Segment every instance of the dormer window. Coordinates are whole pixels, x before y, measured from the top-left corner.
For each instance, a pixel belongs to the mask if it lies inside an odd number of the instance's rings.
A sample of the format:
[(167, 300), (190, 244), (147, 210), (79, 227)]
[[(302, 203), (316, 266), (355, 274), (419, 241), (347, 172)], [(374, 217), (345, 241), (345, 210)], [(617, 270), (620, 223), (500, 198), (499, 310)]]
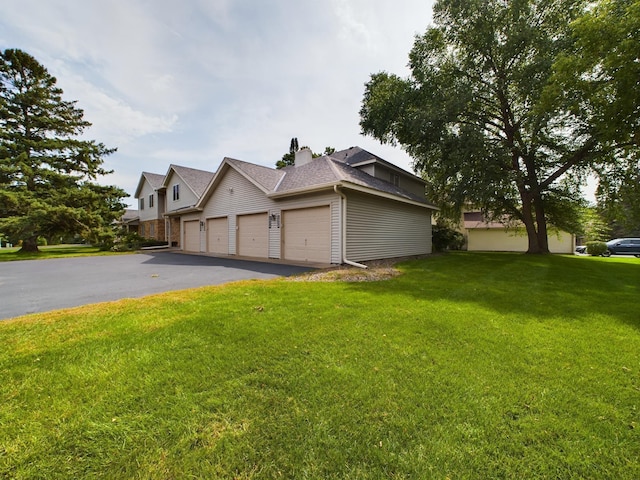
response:
[(154, 195), (152, 194), (149, 195), (149, 200), (148, 204), (149, 208), (155, 207), (154, 206)]
[(399, 175), (395, 173), (391, 172), (393, 173), (390, 173), (390, 181), (393, 185), (398, 186), (399, 186)]
[(175, 201), (179, 200), (180, 196), (180, 193), (179, 184), (175, 184), (174, 186), (173, 184), (173, 201)]

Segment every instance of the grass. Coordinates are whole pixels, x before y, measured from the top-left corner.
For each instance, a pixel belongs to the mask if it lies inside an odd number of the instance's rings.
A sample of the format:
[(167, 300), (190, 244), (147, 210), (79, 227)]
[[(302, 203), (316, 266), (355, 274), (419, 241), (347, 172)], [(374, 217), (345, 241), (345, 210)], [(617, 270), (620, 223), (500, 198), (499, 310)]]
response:
[(307, 283), (282, 280), (242, 282), (0, 321), (0, 478), (232, 478), (437, 479), (491, 478), (640, 479), (640, 308), (640, 261), (635, 259), (459, 253), (401, 264), (402, 275), (388, 281), (362, 283)]
[(39, 246), (39, 252), (20, 252), (20, 247), (4, 248), (0, 248), (0, 262), (39, 259), (67, 257), (88, 256), (100, 256), (122, 254), (109, 251), (102, 251), (99, 247), (95, 247), (88, 245), (64, 245)]

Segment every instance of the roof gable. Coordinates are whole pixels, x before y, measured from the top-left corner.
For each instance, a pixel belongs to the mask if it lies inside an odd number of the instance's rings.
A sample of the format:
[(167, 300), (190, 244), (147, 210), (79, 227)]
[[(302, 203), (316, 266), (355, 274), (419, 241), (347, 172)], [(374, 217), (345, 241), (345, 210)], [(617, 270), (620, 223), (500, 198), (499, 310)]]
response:
[(164, 175), (154, 173), (146, 172), (142, 172), (141, 176), (134, 194), (134, 198), (138, 198), (145, 182), (151, 186), (153, 190), (158, 190), (162, 188), (165, 177)]
[[(367, 191), (372, 194), (419, 204), (431, 208), (435, 208), (427, 202), (426, 198), (409, 192), (381, 179), (375, 177), (348, 164), (344, 155), (340, 154), (338, 159), (334, 155), (315, 158), (310, 162), (300, 166), (288, 166), (280, 170), (226, 157), (221, 164), (198, 203), (196, 208), (202, 208), (229, 169), (233, 169), (253, 184), (268, 196), (273, 197), (292, 195), (300, 195), (321, 189), (330, 188), (337, 186), (350, 187)], [(362, 149), (357, 150), (361, 162), (372, 155)]]
[(213, 172), (186, 167), (172, 164), (164, 178), (163, 188), (168, 188), (171, 178), (175, 173), (194, 194), (199, 199), (204, 193), (208, 185), (214, 176)]

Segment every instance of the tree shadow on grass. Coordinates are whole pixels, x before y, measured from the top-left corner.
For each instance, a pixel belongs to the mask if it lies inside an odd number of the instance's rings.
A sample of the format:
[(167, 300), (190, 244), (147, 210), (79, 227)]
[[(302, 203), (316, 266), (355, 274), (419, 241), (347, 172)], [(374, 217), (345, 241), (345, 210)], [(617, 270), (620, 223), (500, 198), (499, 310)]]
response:
[(349, 284), (349, 288), (373, 292), (390, 302), (398, 302), (400, 298), (409, 295), (420, 301), (448, 301), (474, 304), (501, 314), (543, 319), (556, 318), (578, 321), (598, 315), (608, 316), (640, 328), (640, 260), (633, 258), (598, 258), (551, 255), (537, 256), (518, 254), (486, 253), (456, 253), (403, 263), (397, 266), (404, 274), (389, 282)]

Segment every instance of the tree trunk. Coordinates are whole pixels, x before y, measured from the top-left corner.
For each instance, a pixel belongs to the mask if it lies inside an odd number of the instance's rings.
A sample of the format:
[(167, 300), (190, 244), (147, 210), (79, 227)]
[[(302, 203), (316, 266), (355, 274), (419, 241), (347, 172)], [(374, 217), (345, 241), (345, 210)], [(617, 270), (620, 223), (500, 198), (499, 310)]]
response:
[(535, 254), (540, 253), (539, 233), (536, 228), (536, 223), (534, 217), (531, 199), (529, 194), (523, 187), (519, 189), (522, 203), (522, 219), (527, 233), (528, 241), (528, 245), (527, 254)]
[(537, 234), (539, 251), (534, 253), (545, 254), (549, 254), (548, 237), (547, 225), (543, 201), (541, 196), (539, 193), (534, 196), (534, 202), (536, 214)]
[(39, 252), (37, 241), (37, 237), (33, 237), (25, 240), (23, 240), (22, 246), (19, 252), (24, 253), (35, 253)]

